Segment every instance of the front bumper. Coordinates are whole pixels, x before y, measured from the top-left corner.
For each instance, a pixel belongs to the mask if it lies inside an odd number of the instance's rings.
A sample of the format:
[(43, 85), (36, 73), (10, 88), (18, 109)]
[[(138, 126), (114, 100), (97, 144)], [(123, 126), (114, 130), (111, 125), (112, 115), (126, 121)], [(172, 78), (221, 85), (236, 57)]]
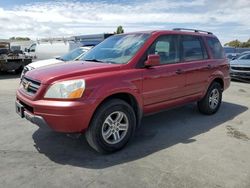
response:
[(58, 132), (71, 133), (83, 132), (88, 126), (95, 109), (96, 108), (94, 100), (74, 101), (61, 101), (39, 100), (33, 101), (24, 97), (20, 91), (17, 91), (16, 111), (21, 117), (26, 119), (42, 128), (48, 128)]
[(24, 118), (31, 122), (31, 123), (36, 124), (39, 128), (44, 129), (50, 129), (46, 121), (45, 121), (43, 117), (35, 115), (26, 111), (23, 105), (18, 102), (20, 101), (16, 101), (15, 103), (16, 109), (17, 114), (22, 118)]
[(231, 69), (230, 76), (233, 78), (237, 78), (246, 79), (250, 79), (250, 72), (238, 71), (232, 71)]

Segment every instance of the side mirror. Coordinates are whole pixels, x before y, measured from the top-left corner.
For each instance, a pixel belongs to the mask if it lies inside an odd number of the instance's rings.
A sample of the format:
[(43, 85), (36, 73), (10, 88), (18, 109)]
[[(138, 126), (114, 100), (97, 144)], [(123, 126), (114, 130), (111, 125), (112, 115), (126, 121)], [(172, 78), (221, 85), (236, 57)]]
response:
[(26, 48), (25, 47), (24, 52), (27, 52), (29, 50)]
[(160, 65), (160, 56), (156, 54), (150, 54), (152, 55), (148, 55), (147, 61), (145, 63), (145, 67), (150, 67)]

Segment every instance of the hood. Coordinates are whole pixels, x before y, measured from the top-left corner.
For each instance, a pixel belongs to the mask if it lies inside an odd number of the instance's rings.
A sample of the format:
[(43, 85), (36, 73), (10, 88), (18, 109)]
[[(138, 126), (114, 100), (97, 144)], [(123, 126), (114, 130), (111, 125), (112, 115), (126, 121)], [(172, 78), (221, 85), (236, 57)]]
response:
[(230, 61), (230, 65), (233, 66), (246, 67), (250, 67), (250, 60), (239, 60), (238, 59)]
[(57, 59), (49, 59), (45, 60), (42, 60), (33, 62), (28, 65), (29, 66), (35, 69), (41, 67), (54, 64), (58, 63), (62, 63), (64, 61)]
[(72, 77), (84, 76), (86, 75), (93, 74), (101, 72), (106, 72), (120, 69), (120, 65), (118, 64), (98, 63), (94, 62), (76, 61), (71, 61), (73, 62), (65, 63), (61, 63), (43, 67), (37, 68), (39, 69), (34, 69), (28, 72), (27, 72), (25, 76), (34, 80), (36, 80), (42, 83), (43, 84), (49, 84), (57, 80), (64, 79), (69, 79)]

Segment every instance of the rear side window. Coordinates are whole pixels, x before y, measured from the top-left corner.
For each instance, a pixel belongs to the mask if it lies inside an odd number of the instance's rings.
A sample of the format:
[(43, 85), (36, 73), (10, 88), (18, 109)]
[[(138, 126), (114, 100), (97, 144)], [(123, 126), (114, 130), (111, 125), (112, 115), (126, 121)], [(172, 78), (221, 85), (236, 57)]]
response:
[(207, 37), (207, 43), (209, 47), (209, 48), (212, 53), (214, 59), (223, 59), (224, 57), (224, 51), (218, 39), (216, 38)]
[(151, 54), (158, 54), (160, 57), (160, 63), (163, 64), (167, 64), (176, 63), (180, 61), (179, 51), (178, 44), (178, 36), (174, 35), (165, 35), (167, 36), (162, 36), (157, 39), (156, 40), (151, 46), (148, 51), (148, 55)]
[(182, 52), (182, 57), (184, 61), (193, 61), (198, 60), (207, 59), (207, 54), (203, 45), (202, 39), (200, 37), (196, 36), (183, 35), (182, 38), (181, 42)]

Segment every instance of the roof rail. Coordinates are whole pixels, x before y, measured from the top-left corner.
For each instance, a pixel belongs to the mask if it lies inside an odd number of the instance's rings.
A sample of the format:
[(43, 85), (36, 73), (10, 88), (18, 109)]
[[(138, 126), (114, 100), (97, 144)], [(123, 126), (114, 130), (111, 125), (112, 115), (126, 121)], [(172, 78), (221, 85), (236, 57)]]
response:
[(212, 32), (200, 30), (194, 29), (180, 28), (175, 28), (172, 30), (181, 31), (191, 31), (201, 33), (212, 34), (210, 35), (214, 34)]

